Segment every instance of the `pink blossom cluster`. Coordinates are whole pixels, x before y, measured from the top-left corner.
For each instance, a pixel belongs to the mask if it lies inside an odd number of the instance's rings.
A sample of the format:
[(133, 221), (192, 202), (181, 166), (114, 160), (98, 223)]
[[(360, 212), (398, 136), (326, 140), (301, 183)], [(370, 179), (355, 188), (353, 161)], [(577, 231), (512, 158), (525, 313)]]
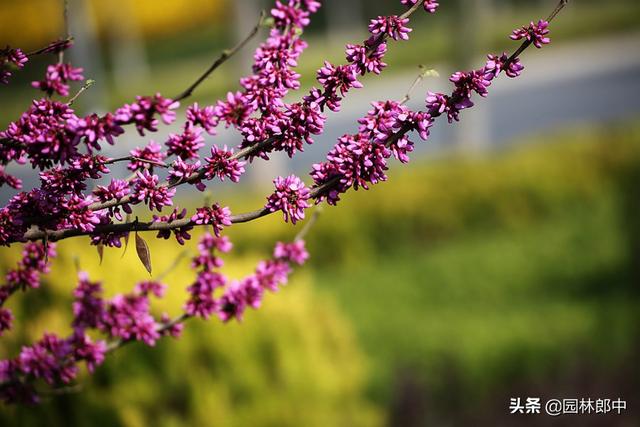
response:
[[(449, 80), (455, 86), (451, 95), (429, 92), (426, 98), (426, 111), (414, 112), (398, 102), (390, 101), (373, 103), (373, 109), (369, 111), (365, 117), (359, 120), (360, 125), (358, 134), (342, 136), (328, 154), (325, 162), (314, 164), (310, 174), (317, 188), (323, 189), (316, 201), (326, 200), (329, 204), (334, 205), (340, 200), (340, 195), (350, 189), (369, 188), (369, 184), (374, 184), (386, 180), (387, 160), (392, 156), (404, 163), (409, 161), (408, 153), (412, 152), (414, 144), (406, 134), (414, 130), (423, 141), (429, 138), (429, 130), (437, 117), (446, 114), (449, 122), (458, 121), (461, 110), (472, 107), (474, 103), (471, 99), (475, 93), (485, 98), (488, 94), (488, 88), (500, 72), (504, 71), (507, 76), (513, 78), (519, 76), (524, 68), (517, 57), (511, 58), (504, 52), (502, 55), (488, 55), (488, 60), (482, 68), (466, 72), (462, 71), (453, 73)], [(517, 29), (511, 39), (525, 38), (537, 46), (550, 41), (546, 38), (548, 23), (542, 20), (537, 24), (531, 24), (524, 35)]]
[(9, 79), (12, 75), (10, 70), (12, 67), (19, 69), (24, 68), (25, 63), (28, 62), (28, 58), (21, 49), (17, 48), (12, 49), (7, 46), (5, 49), (0, 49), (0, 83), (7, 85), (9, 83)]
[[(313, 136), (323, 133), (326, 118), (322, 113), (325, 108), (338, 112), (343, 97), (353, 88), (363, 87), (357, 77), (371, 72), (379, 74), (386, 65), (383, 60), (387, 50), (387, 38), (406, 39), (408, 18), (392, 16), (373, 19), (370, 26), (371, 37), (360, 45), (348, 45), (346, 51), (347, 65), (334, 65), (327, 62), (318, 72), (319, 88), (315, 88), (299, 102), (286, 103), (282, 100), (288, 92), (299, 88), (299, 76), (294, 70), (306, 44), (300, 37), (303, 29), (309, 25), (312, 14), (318, 11), (320, 2), (307, 0), (277, 1), (271, 12), (273, 23), (268, 39), (256, 50), (252, 75), (241, 79), (242, 90), (230, 93), (215, 105), (192, 104), (186, 110), (186, 120), (180, 131), (170, 134), (163, 145), (151, 140), (146, 145), (130, 150), (127, 168), (136, 174), (128, 180), (112, 179), (110, 184), (97, 186), (91, 194), (86, 194), (87, 180), (98, 179), (110, 172), (107, 166), (112, 160), (93, 153), (101, 151), (101, 142), (113, 144), (129, 124), (135, 126), (140, 135), (157, 131), (160, 122), (169, 124), (175, 121), (178, 102), (159, 95), (138, 96), (135, 101), (102, 116), (93, 114), (80, 118), (68, 104), (50, 99), (37, 100), (21, 117), (0, 134), (0, 184), (20, 188), (20, 181), (8, 173), (6, 167), (10, 163), (22, 164), (29, 161), (33, 167), (43, 170), (42, 187), (16, 195), (0, 212), (0, 246), (17, 241), (33, 226), (49, 230), (76, 230), (92, 234), (92, 244), (120, 247), (126, 232), (96, 231), (106, 229), (123, 220), (123, 213), (131, 214), (134, 206), (144, 204), (153, 212), (172, 205), (177, 185), (188, 183), (203, 192), (207, 182), (216, 178), (238, 182), (245, 171), (246, 163), (230, 148), (211, 145), (209, 157), (200, 158), (200, 151), (205, 147), (204, 132), (215, 136), (215, 128), (221, 123), (236, 127), (243, 137), (241, 148), (256, 146), (244, 158), (267, 157), (270, 151), (284, 151), (291, 157), (313, 142)], [(49, 67), (44, 80), (34, 85), (50, 93), (68, 94), (68, 82), (80, 78), (80, 71), (68, 64), (58, 63)], [(302, 218), (304, 206), (282, 204), (274, 199), (270, 204), (277, 210), (281, 209), (293, 223)], [(67, 43), (57, 42), (42, 51), (53, 52), (67, 47)], [(154, 171), (158, 168), (169, 168), (166, 182)], [(157, 215), (155, 221), (167, 224), (172, 215)], [(404, 140), (391, 150), (400, 155)], [(299, 203), (305, 205), (304, 196)]]
[(264, 207), (271, 212), (282, 211), (285, 222), (290, 222), (294, 224), (298, 221), (303, 220), (305, 215), (303, 211), (311, 205), (307, 202), (310, 198), (310, 191), (305, 185), (300, 178), (294, 175), (285, 177), (277, 177), (274, 181), (275, 189), (274, 193), (267, 197), (267, 203)]
[[(439, 3), (435, 0), (426, 0), (423, 2), (423, 6), (426, 11), (430, 13), (435, 13), (439, 5)], [(414, 6), (420, 0), (401, 0), (401, 3), (406, 5), (409, 6)]]
[(61, 96), (69, 96), (69, 87), (68, 82), (73, 81), (80, 81), (84, 80), (83, 72), (83, 68), (75, 68), (70, 65), (72, 64), (59, 63), (48, 66), (44, 80), (32, 82), (32, 86), (43, 91), (50, 96), (55, 93)]
[(530, 22), (529, 26), (514, 30), (510, 38), (513, 40), (520, 40), (525, 39), (533, 44), (536, 48), (540, 48), (544, 45), (550, 43), (550, 38), (546, 36), (550, 33), (548, 28), (549, 24), (546, 20), (539, 20), (538, 23)]
[[(181, 316), (172, 320), (166, 312), (158, 316), (152, 314), (151, 298), (163, 298), (167, 286), (154, 280), (139, 282), (131, 293), (119, 294), (109, 299), (104, 298), (102, 283), (91, 281), (85, 272), (79, 273), (77, 286), (73, 292), (73, 319), (71, 323), (73, 331), (70, 336), (63, 338), (51, 333), (45, 333), (39, 341), (32, 345), (23, 347), (16, 358), (0, 361), (0, 399), (10, 402), (37, 403), (39, 397), (32, 383), (33, 379), (41, 379), (51, 386), (70, 384), (78, 377), (79, 363), (84, 362), (90, 374), (103, 362), (109, 349), (127, 342), (138, 341), (152, 347), (163, 336), (179, 337), (184, 327), (183, 321), (190, 317), (201, 317), (206, 319), (215, 314), (224, 322), (234, 319), (241, 320), (247, 307), (255, 309), (260, 307), (265, 291), (276, 291), (280, 285), (286, 284), (293, 264), (302, 265), (309, 257), (302, 239), (291, 243), (277, 243), (271, 259), (260, 262), (253, 274), (239, 281), (229, 280), (217, 270), (223, 266), (223, 261), (217, 254), (230, 252), (232, 245), (228, 238), (205, 233), (198, 244), (198, 255), (192, 259), (192, 267), (198, 271), (196, 279), (187, 289), (189, 296)], [(32, 270), (36, 280), (39, 273), (48, 271), (48, 264), (42, 260), (44, 249), (40, 244), (29, 244), (28, 251), (18, 270), (23, 271)], [(12, 318), (11, 313), (0, 308), (0, 325), (10, 327)], [(101, 339), (91, 339), (97, 333), (101, 335)], [(51, 255), (55, 254), (52, 248), (47, 248)], [(12, 283), (6, 286), (23, 286)]]
[(49, 273), (50, 267), (50, 260), (56, 256), (55, 244), (51, 243), (47, 245), (37, 242), (30, 242), (24, 245), (21, 259), (18, 263), (17, 267), (8, 271), (5, 278), (6, 283), (0, 286), (0, 336), (4, 335), (4, 331), (11, 329), (14, 317), (10, 309), (2, 307), (7, 299), (15, 292), (19, 290), (35, 289), (40, 287), (40, 275)]
[[(273, 258), (259, 263), (254, 273), (241, 280), (229, 280), (218, 271), (223, 265), (223, 261), (216, 254), (230, 252), (232, 246), (227, 237), (220, 237), (207, 233), (201, 239), (198, 246), (199, 254), (192, 262), (192, 267), (199, 270), (196, 279), (187, 289), (190, 297), (184, 308), (186, 313), (190, 316), (195, 316), (207, 319), (214, 313), (224, 322), (234, 319), (241, 320), (247, 307), (255, 309), (260, 308), (265, 291), (277, 291), (280, 285), (286, 284), (291, 270), (291, 264), (303, 265), (309, 256), (303, 241), (299, 240), (293, 243), (277, 243), (273, 254)], [(216, 293), (221, 295), (216, 298)]]
[[(69, 96), (69, 82), (83, 80), (82, 70), (62, 62), (48, 66), (43, 80), (32, 83), (50, 97), (34, 100), (28, 109), (0, 133), (0, 185), (19, 190), (0, 211), (0, 247), (26, 241), (20, 263), (6, 275), (6, 284), (0, 287), (0, 335), (12, 327), (13, 314), (2, 306), (15, 291), (38, 287), (55, 253), (54, 240), (87, 234), (101, 255), (105, 247), (119, 247), (133, 233), (155, 230), (157, 239), (174, 239), (184, 245), (198, 225), (206, 228), (190, 266), (198, 273), (187, 289), (188, 297), (179, 318), (153, 314), (151, 299), (163, 297), (166, 286), (154, 280), (138, 283), (131, 292), (105, 299), (101, 284), (80, 273), (73, 295), (73, 333), (65, 338), (46, 333), (37, 343), (22, 348), (18, 357), (0, 362), (0, 399), (33, 403), (37, 398), (32, 382), (40, 379), (54, 387), (71, 383), (78, 376), (78, 363), (84, 362), (90, 372), (103, 361), (108, 350), (136, 340), (152, 346), (164, 335), (179, 336), (185, 319), (217, 317), (224, 322), (242, 319), (247, 308), (260, 308), (266, 291), (276, 292), (286, 282), (294, 264), (302, 265), (309, 257), (302, 240), (277, 244), (271, 258), (260, 262), (252, 274), (240, 280), (230, 280), (219, 271), (223, 264), (220, 254), (229, 252), (233, 245), (222, 233), (226, 227), (280, 211), (285, 222), (295, 224), (305, 218), (305, 212), (314, 202), (335, 205), (346, 191), (364, 189), (386, 180), (390, 158), (408, 163), (417, 137), (427, 141), (436, 118), (445, 115), (450, 123), (459, 120), (461, 111), (474, 106), (473, 96), (487, 97), (492, 81), (502, 72), (514, 79), (525, 69), (515, 54), (488, 55), (485, 65), (477, 70), (454, 72), (449, 79), (453, 86), (451, 94), (428, 92), (423, 111), (413, 111), (401, 102), (391, 100), (372, 102), (372, 108), (359, 120), (357, 132), (341, 136), (323, 161), (312, 166), (310, 187), (295, 175), (274, 178), (274, 191), (266, 197), (266, 205), (256, 211), (233, 216), (229, 207), (210, 202), (191, 213), (176, 206), (174, 201), (179, 185), (190, 184), (202, 192), (211, 180), (239, 182), (249, 162), (257, 158), (268, 160), (272, 151), (284, 152), (291, 158), (325, 131), (326, 109), (337, 113), (349, 91), (363, 87), (360, 77), (383, 72), (389, 40), (408, 40), (411, 30), (408, 17), (421, 7), (432, 14), (440, 5), (434, 0), (400, 0), (409, 9), (402, 15), (380, 16), (370, 21), (368, 38), (360, 44), (345, 45), (346, 64), (336, 65), (326, 61), (316, 74), (317, 85), (298, 101), (285, 102), (286, 95), (300, 88), (300, 76), (294, 69), (307, 44), (300, 36), (322, 4), (315, 0), (277, 0), (270, 13), (271, 31), (254, 55), (253, 74), (240, 80), (241, 87), (213, 105), (193, 104), (187, 107), (184, 123), (164, 141), (149, 140), (130, 151), (126, 158), (112, 159), (100, 154), (103, 142), (113, 145), (130, 125), (142, 136), (174, 122), (180, 101), (191, 93), (171, 99), (161, 95), (137, 96), (134, 101), (103, 115), (78, 116), (71, 103), (52, 99), (51, 95)], [(523, 41), (518, 54), (531, 44), (539, 48), (550, 42), (547, 20), (514, 30), (510, 38)], [(6, 83), (12, 69), (23, 68), (28, 58), (20, 49), (0, 49), (0, 81)], [(214, 136), (219, 125), (236, 128), (243, 140), (236, 149), (207, 143), (205, 134)], [(23, 191), (21, 181), (8, 173), (9, 167), (27, 165), (38, 172), (39, 186)], [(133, 175), (126, 179), (110, 178), (109, 165), (123, 160)], [(56, 53), (70, 47), (70, 40), (61, 40), (31, 54)], [(128, 218), (144, 210), (154, 218), (147, 223)], [(111, 179), (99, 185), (90, 182), (107, 177)], [(139, 252), (140, 259), (149, 271), (148, 260)], [(165, 178), (156, 170), (166, 169)]]

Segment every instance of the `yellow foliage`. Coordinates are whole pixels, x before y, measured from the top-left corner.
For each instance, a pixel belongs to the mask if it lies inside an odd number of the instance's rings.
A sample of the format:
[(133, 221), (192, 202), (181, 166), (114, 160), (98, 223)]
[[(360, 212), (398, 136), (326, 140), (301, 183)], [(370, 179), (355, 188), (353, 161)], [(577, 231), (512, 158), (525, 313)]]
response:
[[(181, 340), (164, 339), (152, 350), (140, 344), (132, 344), (109, 356), (93, 377), (82, 377), (83, 391), (68, 398), (85, 425), (158, 426), (297, 426), (304, 420), (304, 426), (378, 426), (381, 420), (380, 412), (362, 397), (368, 363), (359, 349), (355, 335), (328, 295), (319, 294), (310, 284), (310, 273), (300, 270), (294, 273), (289, 284), (277, 293), (267, 293), (260, 311), (248, 310), (242, 323), (223, 324), (216, 317), (207, 322), (197, 319), (189, 320)], [(76, 267), (86, 270), (93, 280), (102, 280), (106, 296), (129, 291), (137, 281), (149, 278), (132, 245), (122, 258), (122, 250), (107, 249), (101, 266), (96, 251), (86, 239), (71, 239), (58, 243), (58, 254), (40, 289), (13, 296), (10, 306), (17, 316), (16, 326), (3, 340), (0, 359), (14, 356), (22, 342), (37, 340), (44, 331), (65, 335), (70, 333), (71, 294), (76, 282)], [(165, 277), (170, 289), (164, 299), (153, 303), (156, 312), (168, 311), (174, 315), (179, 313), (186, 298), (185, 288), (195, 276), (186, 257)], [(65, 403), (56, 398), (36, 408), (34, 412), (0, 412), (0, 424), (38, 425), (38, 421), (47, 418), (51, 426), (68, 425), (54, 421), (65, 411)], [(194, 240), (183, 249), (172, 242), (148, 238), (155, 277), (163, 273), (185, 250), (194, 255), (196, 237), (203, 230), (194, 230)], [(230, 277), (239, 277), (251, 273), (257, 261), (270, 253), (252, 252), (226, 258), (224, 273)], [(4, 272), (18, 260), (19, 247), (0, 249), (0, 272)], [(98, 414), (107, 409), (114, 420), (103, 419)]]
[[(85, 23), (91, 26), (95, 25), (99, 34), (105, 34), (110, 26), (118, 25), (124, 14), (139, 30), (143, 36), (151, 38), (176, 33), (201, 25), (211, 26), (222, 21), (226, 0), (70, 0), (69, 7), (77, 7), (78, 2), (86, 1), (87, 11)], [(63, 0), (3, 0), (0, 4), (0, 40), (13, 46), (23, 47), (28, 50), (41, 47), (50, 41), (59, 38), (63, 31)]]

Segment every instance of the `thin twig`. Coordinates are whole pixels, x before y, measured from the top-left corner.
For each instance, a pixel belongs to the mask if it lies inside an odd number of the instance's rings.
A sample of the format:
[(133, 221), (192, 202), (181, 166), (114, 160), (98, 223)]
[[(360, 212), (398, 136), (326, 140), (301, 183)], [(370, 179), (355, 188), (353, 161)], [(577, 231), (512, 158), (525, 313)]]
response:
[(80, 95), (95, 83), (95, 80), (89, 79), (85, 82), (85, 83), (79, 90), (67, 103), (68, 106), (72, 106), (75, 101), (77, 100)]
[[(504, 68), (508, 68), (508, 66), (518, 58), (518, 56), (532, 44), (532, 41), (526, 40), (522, 43), (522, 45), (506, 60)], [(547, 23), (553, 21), (558, 14), (567, 6), (569, 0), (559, 0), (558, 4), (554, 10), (547, 19)]]
[(304, 240), (306, 236), (310, 230), (317, 221), (323, 209), (322, 206), (317, 206), (314, 211), (310, 219), (305, 223), (303, 227), (295, 237), (293, 241), (299, 241)]
[(550, 22), (561, 12), (563, 8), (567, 6), (569, 0), (560, 0), (559, 3), (554, 10), (549, 16), (547, 19), (548, 22)]
[(28, 57), (29, 57), (45, 53), (65, 45), (70, 42), (73, 41), (73, 37), (68, 37), (64, 39), (63, 39), (39, 49), (24, 54)]
[(185, 249), (186, 250), (181, 251), (177, 257), (174, 260), (170, 266), (169, 266), (159, 275), (156, 278), (157, 281), (161, 281), (173, 271), (180, 263), (183, 259), (189, 255), (190, 255), (190, 251)]
[[(68, 13), (68, 0), (62, 0), (63, 6), (63, 17), (64, 33), (63, 38), (68, 39), (70, 38), (69, 24)], [(64, 49), (61, 49), (58, 53), (58, 63), (62, 63), (64, 60)]]
[(266, 12), (262, 11), (257, 23), (246, 37), (233, 48), (223, 51), (221, 54), (203, 74), (192, 84), (180, 94), (172, 99), (175, 101), (180, 101), (192, 95), (193, 91), (203, 82), (220, 66), (244, 47), (257, 33), (260, 28), (263, 24)]
[(428, 76), (439, 77), (439, 73), (433, 69), (426, 69), (423, 65), (419, 65), (420, 73), (416, 78), (404, 96), (400, 101), (400, 104), (403, 105), (407, 103), (410, 99), (411, 93), (424, 78)]
[(124, 157), (110, 159), (104, 162), (105, 165), (114, 164), (119, 162), (132, 161), (137, 161), (143, 163), (145, 163), (164, 168), (168, 168), (170, 166), (166, 164), (167, 163), (146, 159), (134, 156), (126, 156)]
[(409, 17), (421, 6), (422, 6), (425, 0), (420, 0), (415, 4), (408, 10), (399, 17), (401, 19), (405, 19)]

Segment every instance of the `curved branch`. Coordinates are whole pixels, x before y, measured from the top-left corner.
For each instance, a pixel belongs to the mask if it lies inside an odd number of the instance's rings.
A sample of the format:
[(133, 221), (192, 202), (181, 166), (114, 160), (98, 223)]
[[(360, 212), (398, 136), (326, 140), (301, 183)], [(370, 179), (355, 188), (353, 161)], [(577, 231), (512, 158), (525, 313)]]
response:
[(266, 12), (262, 11), (257, 23), (246, 37), (235, 46), (233, 48), (223, 51), (220, 55), (204, 73), (192, 84), (180, 94), (172, 99), (175, 101), (180, 101), (192, 95), (193, 91), (209, 77), (216, 69), (247, 45), (247, 43), (257, 34), (259, 29), (263, 25)]
[[(93, 234), (126, 232), (135, 231), (152, 231), (171, 230), (187, 226), (197, 226), (188, 218), (167, 223), (162, 222), (132, 223), (134, 222), (107, 225), (95, 227), (93, 233), (75, 229), (71, 229), (52, 231), (46, 231), (35, 228), (25, 233), (24, 240), (36, 241), (47, 238), (51, 241), (55, 241), (67, 238)], [(231, 216), (231, 222), (235, 224), (249, 222), (273, 213), (264, 207), (257, 210)], [(235, 159), (246, 158), (274, 141), (276, 137), (272, 137), (235, 153), (231, 158)], [(342, 177), (338, 175), (322, 185), (315, 187), (311, 190), (311, 198), (317, 199), (337, 184)], [(112, 200), (104, 203), (94, 203), (88, 207), (92, 210), (100, 210), (131, 202), (133, 196), (129, 195), (119, 199)], [(174, 187), (187, 183), (191, 183), (203, 178), (204, 168), (184, 180), (173, 183), (163, 183), (159, 187)], [(410, 130), (404, 127), (392, 136), (387, 144), (392, 143), (406, 134)], [(532, 44), (526, 39), (510, 58), (515, 58)], [(553, 19), (567, 4), (568, 0), (561, 0), (549, 19)]]
[[(230, 159), (235, 160), (241, 159), (246, 160), (264, 148), (268, 147), (277, 140), (277, 136), (272, 136), (266, 140), (260, 141), (249, 146), (235, 153)], [(130, 195), (118, 200), (112, 200), (102, 203), (96, 202), (88, 207), (93, 211), (100, 210), (117, 206), (127, 203), (130, 203), (134, 196)], [(171, 183), (165, 182), (158, 186), (163, 187), (173, 188), (181, 185), (195, 182), (201, 180), (204, 176), (205, 168), (202, 168), (186, 179)], [(404, 13), (400, 16), (402, 19), (410, 17), (424, 2), (424, 0), (420, 0)], [(195, 88), (199, 84), (208, 76), (211, 70), (207, 70), (203, 76), (195, 82), (191, 89)], [(183, 93), (173, 100), (180, 100), (189, 95), (182, 96), (190, 91), (188, 89)], [(249, 39), (245, 39), (237, 48), (241, 48)], [(262, 18), (254, 30), (257, 31), (263, 19)], [(218, 60), (211, 66), (214, 70)], [(254, 34), (253, 30), (249, 38)], [(234, 48), (233, 53), (238, 50)], [(221, 58), (225, 57), (223, 52)]]

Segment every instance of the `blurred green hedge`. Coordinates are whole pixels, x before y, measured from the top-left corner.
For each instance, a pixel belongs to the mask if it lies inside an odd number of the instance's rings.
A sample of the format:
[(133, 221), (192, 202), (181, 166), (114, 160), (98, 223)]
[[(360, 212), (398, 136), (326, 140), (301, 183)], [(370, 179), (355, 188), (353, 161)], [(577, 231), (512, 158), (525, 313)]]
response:
[[(302, 419), (308, 426), (376, 426), (381, 422), (380, 412), (363, 398), (363, 388), (369, 365), (358, 347), (350, 325), (336, 310), (330, 298), (318, 296), (309, 283), (309, 277), (303, 273), (292, 277), (291, 283), (277, 294), (268, 294), (260, 311), (248, 312), (242, 324), (222, 324), (218, 319), (189, 321), (181, 340), (163, 339), (154, 348), (132, 343), (109, 356), (93, 377), (81, 376), (78, 386), (58, 395), (45, 395), (42, 405), (31, 407), (0, 406), (0, 425), (41, 426), (183, 426), (299, 426)], [(102, 277), (109, 295), (132, 288), (133, 280), (144, 277), (132, 249), (122, 261), (119, 253), (108, 253), (102, 266), (98, 266), (97, 253), (82, 240), (61, 242), (52, 273), (40, 289), (16, 295), (9, 304), (18, 318), (15, 329), (3, 337), (0, 358), (15, 356), (21, 344), (32, 342), (44, 331), (69, 334), (70, 297), (74, 285), (75, 263), (79, 264), (95, 278)], [(192, 273), (184, 260), (167, 278), (170, 288), (168, 298), (157, 307), (176, 314), (185, 299), (184, 288)], [(152, 257), (155, 267), (161, 270), (177, 256), (175, 251), (152, 243)], [(255, 262), (255, 258), (235, 260), (237, 267), (226, 271), (230, 274), (248, 273)], [(3, 270), (10, 266), (14, 255), (0, 260)]]
[[(533, 381), (540, 387), (548, 379), (586, 363), (597, 367), (587, 372), (608, 375), (636, 351), (639, 304), (635, 263), (639, 252), (640, 211), (637, 184), (640, 180), (640, 124), (583, 127), (538, 137), (516, 148), (480, 157), (452, 156), (432, 162), (416, 162), (390, 171), (390, 182), (347, 195), (337, 208), (327, 208), (309, 236), (310, 266), (296, 273), (289, 287), (267, 297), (263, 310), (249, 314), (242, 325), (192, 321), (180, 342), (162, 341), (155, 350), (133, 344), (109, 359), (93, 379), (83, 379), (81, 392), (53, 397), (37, 408), (0, 408), (1, 425), (39, 425), (45, 418), (49, 425), (182, 425), (259, 426), (316, 425), (346, 426), (380, 425), (385, 410), (391, 413), (391, 424), (399, 425), (407, 392), (431, 403), (425, 420), (439, 424), (462, 406), (470, 407), (502, 390), (515, 393), (516, 385)], [(121, 251), (107, 250), (103, 266), (84, 240), (76, 239), (59, 243), (60, 254), (43, 288), (12, 299), (19, 327), (3, 339), (0, 357), (15, 354), (18, 347), (46, 330), (68, 332), (68, 314), (57, 309), (69, 303), (77, 263), (95, 278), (104, 278), (109, 293), (123, 292), (146, 275), (131, 250), (121, 259)], [(236, 247), (224, 270), (235, 278), (251, 270), (258, 259), (269, 253), (275, 240), (291, 238), (296, 230), (276, 215), (227, 230)], [(171, 290), (158, 309), (176, 313), (185, 297), (183, 288), (193, 274), (184, 264), (166, 277)], [(180, 253), (175, 243), (149, 240), (155, 271), (162, 272)], [(239, 196), (222, 193), (215, 195), (238, 212), (256, 207), (264, 195)], [(6, 270), (16, 259), (15, 250), (1, 249), (0, 268)], [(193, 252), (193, 241), (185, 248)]]

